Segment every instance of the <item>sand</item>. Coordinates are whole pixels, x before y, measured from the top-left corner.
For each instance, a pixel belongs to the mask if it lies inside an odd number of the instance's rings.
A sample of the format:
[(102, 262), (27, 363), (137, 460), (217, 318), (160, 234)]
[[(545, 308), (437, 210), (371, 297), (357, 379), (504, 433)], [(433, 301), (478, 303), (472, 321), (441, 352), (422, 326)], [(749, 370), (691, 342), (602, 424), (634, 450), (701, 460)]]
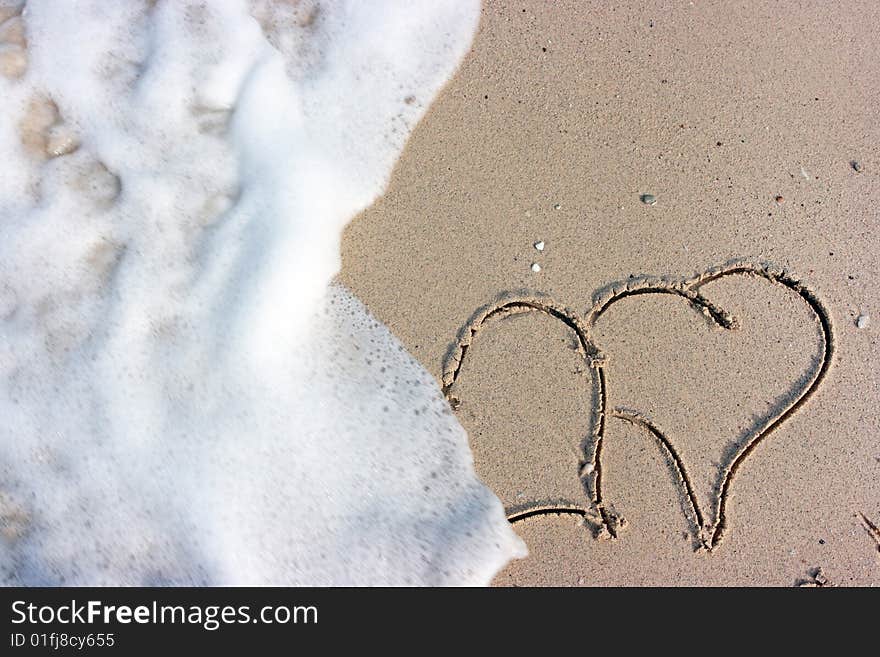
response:
[[(769, 2), (731, 3), (506, 3), (487, 1), (472, 52), (411, 137), (384, 196), (350, 224), (344, 236), (342, 280), (443, 385), (468, 433), (478, 473), (501, 499), (531, 555), (508, 566), (494, 581), (500, 585), (880, 585), (880, 417), (876, 368), (880, 237), (877, 207), (880, 183), (880, 54), (876, 47), (880, 8), (876, 3)], [(521, 304), (486, 320), (480, 318), (513, 299)], [(731, 273), (709, 280), (699, 277), (727, 265)]]

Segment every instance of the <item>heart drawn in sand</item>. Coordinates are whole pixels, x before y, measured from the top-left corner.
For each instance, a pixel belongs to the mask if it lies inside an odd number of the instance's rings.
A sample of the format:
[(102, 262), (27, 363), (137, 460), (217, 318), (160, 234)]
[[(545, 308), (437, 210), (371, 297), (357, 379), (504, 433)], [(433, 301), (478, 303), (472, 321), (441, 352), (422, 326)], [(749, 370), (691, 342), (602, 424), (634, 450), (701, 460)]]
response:
[[(582, 516), (598, 536), (617, 538), (622, 521), (604, 496), (602, 452), (609, 423), (613, 421), (626, 422), (640, 429), (660, 446), (676, 479), (693, 527), (695, 542), (700, 549), (712, 550), (720, 544), (727, 526), (726, 506), (731, 487), (740, 469), (761, 442), (800, 409), (822, 384), (831, 363), (834, 345), (830, 316), (817, 296), (798, 280), (783, 270), (765, 264), (737, 261), (687, 279), (648, 278), (632, 279), (610, 288), (599, 296), (587, 314), (582, 316), (552, 301), (528, 296), (506, 297), (477, 311), (460, 333), (445, 362), (442, 377), (444, 394), (455, 409), (460, 402), (453, 392), (476, 335), (494, 320), (521, 313), (541, 313), (561, 322), (576, 335), (580, 356), (587, 362), (595, 402), (586, 410), (588, 431), (581, 444), (578, 471), (571, 474), (578, 477), (585, 496), (584, 500), (568, 500), (552, 505), (535, 503), (508, 509), (508, 519), (513, 522), (537, 515), (569, 513)], [(821, 342), (819, 353), (806, 374), (790, 385), (784, 395), (763, 415), (754, 420), (742, 437), (717, 460), (717, 474), (710, 501), (700, 505), (691, 473), (675, 436), (668, 435), (647, 415), (635, 409), (610, 406), (608, 394), (609, 388), (608, 361), (599, 348), (594, 336), (597, 321), (623, 299), (644, 295), (672, 295), (680, 298), (703, 315), (709, 326), (731, 331), (738, 328), (737, 318), (711, 301), (702, 291), (707, 284), (737, 276), (749, 276), (779, 287), (803, 304), (815, 320)]]

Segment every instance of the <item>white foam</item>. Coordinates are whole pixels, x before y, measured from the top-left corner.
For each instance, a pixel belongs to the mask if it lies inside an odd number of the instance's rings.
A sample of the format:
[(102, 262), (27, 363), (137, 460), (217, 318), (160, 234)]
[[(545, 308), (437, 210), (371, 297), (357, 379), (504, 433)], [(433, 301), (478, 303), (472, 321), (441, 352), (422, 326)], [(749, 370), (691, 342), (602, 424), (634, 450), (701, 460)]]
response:
[(345, 223), (380, 194), (410, 131), (471, 43), (480, 9), (476, 2), (403, 3), (159, 2), (30, 2), (25, 9), (27, 71), (22, 78), (0, 76), (0, 528), (0, 581), (31, 584), (482, 584), (524, 548), (506, 522), (500, 503), (475, 477), (464, 431), (449, 411), (433, 379), (348, 291), (329, 284), (339, 265), (339, 237)]

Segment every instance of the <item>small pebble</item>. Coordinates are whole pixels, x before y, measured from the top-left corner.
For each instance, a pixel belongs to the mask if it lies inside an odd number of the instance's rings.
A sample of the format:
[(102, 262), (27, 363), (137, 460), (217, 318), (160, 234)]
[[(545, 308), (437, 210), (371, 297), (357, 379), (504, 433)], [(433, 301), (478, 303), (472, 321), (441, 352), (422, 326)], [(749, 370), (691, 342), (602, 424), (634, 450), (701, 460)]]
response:
[(107, 208), (115, 202), (121, 191), (121, 180), (100, 161), (94, 160), (76, 170), (69, 185), (81, 193), (98, 207)]
[(22, 77), (27, 70), (28, 60), (24, 49), (11, 46), (0, 46), (0, 75), (8, 79), (16, 79)]
[(561, 204), (558, 203), (554, 205), (554, 209), (556, 210), (560, 210), (561, 208)]
[(74, 152), (79, 146), (79, 142), (74, 133), (68, 128), (63, 125), (56, 125), (49, 129), (46, 135), (45, 152), (50, 157), (59, 157)]
[(5, 0), (0, 2), (0, 25), (8, 19), (21, 13), (24, 5), (24, 0)]
[(643, 194), (641, 197), (641, 201), (645, 204), (651, 206), (655, 205), (658, 202), (655, 196), (651, 194)]
[(781, 204), (784, 203), (784, 197), (780, 195), (776, 195), (775, 200), (777, 204)]
[(7, 45), (13, 45), (25, 49), (27, 45), (23, 20), (19, 16), (5, 22), (0, 21), (0, 43)]
[(538, 263), (532, 263), (531, 268), (532, 271), (536, 273), (540, 272), (542, 268), (541, 267)]
[(854, 160), (852, 161), (851, 162), (851, 166), (855, 172), (860, 173), (862, 172), (862, 166), (858, 161)]
[(534, 243), (534, 248), (539, 251), (543, 251), (545, 247), (545, 242), (543, 241), (539, 241)]
[(866, 313), (862, 313), (857, 317), (856, 324), (857, 328), (861, 329), (866, 328), (869, 324), (869, 315)]

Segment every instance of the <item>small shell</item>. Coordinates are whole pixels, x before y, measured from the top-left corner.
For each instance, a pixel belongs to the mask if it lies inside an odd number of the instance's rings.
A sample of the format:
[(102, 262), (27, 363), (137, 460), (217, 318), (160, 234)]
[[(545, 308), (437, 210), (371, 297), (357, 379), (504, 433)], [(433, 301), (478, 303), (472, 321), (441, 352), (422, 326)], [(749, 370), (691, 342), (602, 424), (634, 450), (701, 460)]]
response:
[(869, 325), (870, 321), (869, 315), (866, 313), (861, 313), (856, 320), (856, 324), (857, 328), (862, 329), (866, 328)]
[(42, 95), (35, 95), (30, 99), (27, 108), (18, 125), (20, 140), (26, 151), (35, 156), (41, 157), (45, 155), (46, 151), (47, 136), (52, 126), (58, 122), (59, 118), (58, 108), (50, 98)]
[(532, 271), (536, 273), (540, 272), (542, 268), (541, 268), (540, 264), (536, 263), (532, 263), (531, 268)]
[(536, 250), (540, 252), (544, 250), (545, 246), (545, 242), (543, 241), (538, 241), (533, 244), (533, 245)]

